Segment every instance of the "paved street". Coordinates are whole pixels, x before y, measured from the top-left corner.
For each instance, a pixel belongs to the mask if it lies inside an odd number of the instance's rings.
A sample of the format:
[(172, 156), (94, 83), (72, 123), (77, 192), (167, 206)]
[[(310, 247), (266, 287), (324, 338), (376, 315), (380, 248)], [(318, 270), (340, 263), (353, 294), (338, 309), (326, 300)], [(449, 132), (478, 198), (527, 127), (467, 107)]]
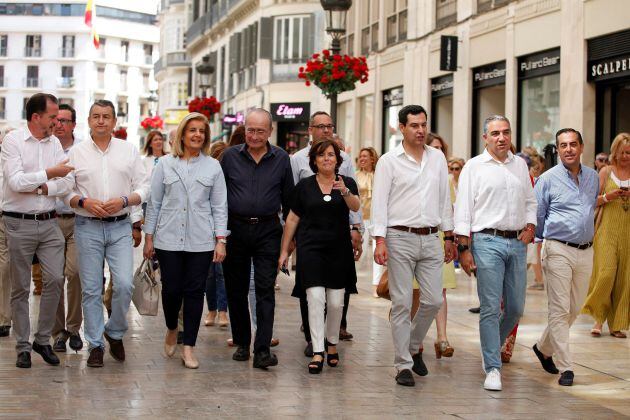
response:
[(201, 366), (197, 371), (185, 369), (178, 358), (166, 359), (162, 354), (163, 318), (140, 317), (133, 307), (129, 314), (130, 330), (125, 338), (127, 361), (119, 364), (106, 354), (104, 369), (86, 368), (87, 352), (62, 355), (62, 367), (49, 367), (34, 353), (31, 370), (16, 369), (13, 337), (0, 339), (0, 416), (34, 418), (74, 418), (165, 417), (207, 418), (211, 417), (266, 418), (296, 417), (391, 418), (529, 418), (630, 418), (630, 341), (605, 336), (596, 339), (589, 336), (590, 319), (580, 318), (571, 335), (576, 365), (576, 384), (571, 389), (557, 386), (557, 377), (544, 373), (530, 348), (541, 332), (546, 315), (546, 293), (528, 291), (526, 314), (520, 325), (515, 353), (511, 363), (503, 368), (503, 392), (490, 392), (482, 389), (483, 375), (481, 368), (476, 316), (466, 310), (477, 303), (474, 283), (460, 274), (457, 289), (449, 293), (449, 340), (456, 350), (453, 358), (436, 361), (433, 351), (434, 327), (425, 342), (425, 359), (430, 373), (424, 378), (416, 377), (416, 388), (399, 387), (394, 383), (393, 352), (387, 317), (389, 302), (370, 297), (366, 269), (368, 265), (364, 260), (361, 264), (361, 295), (352, 297), (348, 328), (356, 338), (340, 345), (341, 363), (338, 369), (325, 368), (322, 375), (309, 375), (306, 367), (308, 359), (304, 357), (297, 299), (290, 298), (291, 280), (284, 278), (280, 280), (281, 289), (277, 295), (275, 335), (282, 342), (276, 349), (280, 365), (266, 372), (252, 368), (251, 364), (231, 361), (232, 349), (225, 345), (230, 332), (214, 327), (201, 327), (197, 350)]

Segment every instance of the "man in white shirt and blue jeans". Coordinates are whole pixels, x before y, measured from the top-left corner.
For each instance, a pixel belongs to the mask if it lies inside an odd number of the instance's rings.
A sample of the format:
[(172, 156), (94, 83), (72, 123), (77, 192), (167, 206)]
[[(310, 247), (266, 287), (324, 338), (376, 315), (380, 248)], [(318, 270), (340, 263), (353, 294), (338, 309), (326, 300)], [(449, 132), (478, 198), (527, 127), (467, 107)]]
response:
[(534, 239), (537, 205), (526, 162), (511, 153), (511, 128), (508, 119), (502, 116), (495, 115), (487, 118), (483, 126), (483, 137), (486, 144), (485, 151), (467, 162), (460, 176), (455, 211), (455, 232), (458, 236), (458, 248), (460, 265), (467, 274), (476, 273), (478, 294), (480, 302), (480, 316), (479, 325), (483, 367), (486, 374), (484, 389), (500, 391), (502, 387), (500, 371), (502, 365), (500, 354), (501, 345), (519, 320), (523, 312), (525, 300), (527, 268), (526, 263), (526, 246)]
[[(427, 127), (427, 114), (423, 107), (416, 105), (409, 105), (402, 108), (398, 115), (403, 142), (380, 158), (375, 171), (371, 212), (373, 216), (372, 234), (376, 242), (374, 257), (376, 264), (387, 265), (390, 296), (392, 301), (391, 324), (395, 351), (396, 383), (405, 386), (414, 386), (415, 382), (411, 370), (422, 377), (428, 374), (420, 349), (422, 342), (442, 303), (442, 276), (443, 264), (454, 259), (456, 255), (453, 234), (453, 216), (448, 179), (447, 162), (442, 152), (426, 145)], [(420, 306), (412, 322), (411, 315), (414, 276), (419, 283), (421, 293)], [(443, 230), (445, 243), (443, 250), (437, 230)]]
[[(110, 345), (110, 355), (117, 361), (125, 361), (125, 353), (122, 338), (128, 328), (126, 316), (130, 305), (133, 287), (132, 225), (129, 215), (132, 206), (138, 206), (147, 196), (148, 182), (139, 152), (134, 145), (111, 135), (116, 122), (115, 108), (111, 101), (97, 100), (90, 108), (88, 119), (90, 138), (73, 147), (69, 154), (70, 161), (76, 168), (72, 177), (75, 183), (73, 192), (66, 197), (66, 202), (75, 210), (75, 240), (77, 245), (84, 320), (84, 336), (89, 345), (90, 355), (87, 362), (88, 367), (103, 367), (104, 337)], [(105, 259), (108, 264), (114, 279), (111, 317), (104, 323), (101, 297), (103, 284), (103, 264)]]
[[(55, 197), (65, 195), (71, 188), (72, 182), (67, 176), (73, 169), (67, 162), (60, 142), (52, 133), (58, 123), (57, 116), (59, 108), (57, 98), (49, 94), (38, 93), (29, 98), (26, 105), (27, 127), (10, 132), (3, 141), (1, 154), (3, 173), (3, 215), (10, 257), (10, 266), (12, 282), (11, 301), (12, 316), (17, 355), (16, 367), (31, 368), (31, 350), (40, 354), (46, 363), (59, 366), (60, 361), (49, 344), (64, 278), (64, 239), (55, 216)], [(30, 340), (29, 295), (31, 279), (31, 262), (36, 252), (44, 271), (42, 296), (40, 300), (38, 325), (32, 346)]]

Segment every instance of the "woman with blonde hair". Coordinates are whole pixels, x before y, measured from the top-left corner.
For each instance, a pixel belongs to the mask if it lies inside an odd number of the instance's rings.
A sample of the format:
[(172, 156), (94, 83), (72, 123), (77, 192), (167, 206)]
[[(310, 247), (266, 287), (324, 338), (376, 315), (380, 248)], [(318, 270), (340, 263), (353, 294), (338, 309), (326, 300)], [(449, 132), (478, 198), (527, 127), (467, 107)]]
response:
[[(359, 190), (362, 214), (365, 227), (369, 230), (371, 217), (371, 208), (372, 192), (375, 168), (378, 160), (378, 155), (376, 151), (373, 147), (365, 147), (360, 150), (358, 158), (358, 168), (356, 171), (356, 180)], [(372, 262), (373, 268), (372, 274), (373, 296), (378, 298), (376, 292), (382, 273), (382, 266)], [(363, 249), (367, 249), (369, 245), (370, 237), (369, 233), (363, 236), (364, 241), (363, 245)], [(372, 242), (372, 250), (374, 252), (375, 242)], [(365, 253), (369, 257), (374, 254)]]
[(151, 184), (151, 197), (148, 204), (147, 215), (143, 229), (145, 234), (144, 258), (150, 258), (156, 253), (161, 269), (162, 291), (162, 301), (167, 330), (163, 349), (168, 357), (173, 357), (177, 346), (178, 314), (183, 302), (183, 316), (184, 330), (182, 360), (186, 368), (198, 369), (199, 364), (193, 353), (202, 316), (206, 282), (211, 262), (221, 263), (226, 256), (227, 214), (227, 192), (222, 170), (218, 161), (210, 157), (210, 131), (207, 118), (198, 112), (186, 115), (179, 125), (171, 154), (159, 160), (154, 172)]
[(620, 133), (615, 138), (611, 147), (610, 164), (599, 172), (600, 184), (600, 195), (597, 201), (598, 211), (594, 241), (594, 260), (588, 295), (581, 313), (589, 314), (596, 320), (591, 332), (593, 336), (600, 336), (603, 323), (607, 321), (610, 334), (618, 339), (628, 337), (622, 330), (628, 330), (630, 322), (630, 251), (630, 133)]

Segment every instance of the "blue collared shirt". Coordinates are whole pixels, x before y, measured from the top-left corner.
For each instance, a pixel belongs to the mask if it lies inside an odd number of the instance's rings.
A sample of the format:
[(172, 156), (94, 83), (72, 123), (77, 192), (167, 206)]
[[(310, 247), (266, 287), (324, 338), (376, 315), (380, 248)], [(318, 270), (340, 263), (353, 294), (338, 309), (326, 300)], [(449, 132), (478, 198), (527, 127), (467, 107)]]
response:
[(581, 164), (577, 184), (571, 173), (563, 164), (559, 164), (547, 171), (538, 178), (534, 189), (538, 203), (536, 237), (580, 244), (592, 242), (594, 234), (594, 212), (599, 191), (599, 179), (596, 171)]

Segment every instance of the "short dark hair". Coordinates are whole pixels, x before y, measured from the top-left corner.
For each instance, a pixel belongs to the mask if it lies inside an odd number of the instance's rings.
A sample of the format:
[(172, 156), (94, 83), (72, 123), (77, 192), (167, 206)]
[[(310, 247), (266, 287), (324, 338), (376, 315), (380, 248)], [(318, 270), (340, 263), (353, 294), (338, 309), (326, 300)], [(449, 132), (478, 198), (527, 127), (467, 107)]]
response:
[(330, 114), (324, 111), (317, 111), (311, 115), (309, 119), (309, 125), (311, 125), (314, 123), (314, 119), (318, 116), (321, 115), (325, 115), (329, 117), (330, 117)]
[(116, 118), (116, 111), (114, 105), (111, 101), (103, 99), (99, 99), (94, 102), (91, 106), (89, 112), (90, 116), (92, 111), (95, 106), (104, 107), (108, 107), (112, 109), (113, 117)]
[(558, 146), (558, 140), (560, 135), (567, 133), (575, 133), (578, 138), (579, 144), (582, 145), (583, 143), (582, 135), (579, 131), (572, 128), (564, 128), (557, 131), (555, 136), (556, 140), (556, 146)]
[(337, 144), (332, 140), (324, 140), (314, 145), (313, 144), (309, 151), (309, 166), (314, 173), (317, 174), (318, 170), (316, 163), (316, 157), (321, 154), (330, 146), (332, 146), (334, 150), (337, 162), (336, 161), (335, 172), (337, 173), (343, 161), (340, 150)]
[(426, 111), (422, 106), (418, 105), (407, 105), (400, 110), (398, 114), (398, 119), (400, 124), (406, 125), (408, 121), (408, 115), (410, 114), (415, 115), (424, 114), (428, 119), (428, 115)]
[(59, 110), (65, 110), (70, 111), (71, 115), (71, 121), (74, 123), (76, 123), (76, 112), (74, 108), (70, 105), (65, 103), (59, 105)]
[(37, 113), (40, 114), (45, 112), (49, 101), (58, 104), (58, 99), (54, 95), (45, 93), (36, 93), (29, 98), (25, 106), (26, 110), (26, 117), (27, 121), (31, 121), (33, 114)]

